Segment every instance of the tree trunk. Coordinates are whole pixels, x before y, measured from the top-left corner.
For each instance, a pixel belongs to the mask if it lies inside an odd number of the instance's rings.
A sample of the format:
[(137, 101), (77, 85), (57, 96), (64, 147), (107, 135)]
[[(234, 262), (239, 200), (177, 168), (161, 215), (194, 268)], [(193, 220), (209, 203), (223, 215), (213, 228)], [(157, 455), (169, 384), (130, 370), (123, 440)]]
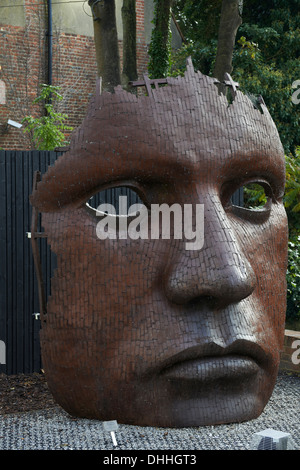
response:
[(242, 3), (241, 0), (223, 0), (222, 5), (220, 22), (218, 38), (218, 42), (216, 59), (213, 76), (222, 82), (226, 72), (231, 74), (232, 70), (232, 59), (236, 36), (237, 31), (242, 22), (241, 13), (240, 15)]
[(102, 89), (105, 91), (113, 92), (115, 86), (121, 84), (120, 62), (116, 22), (115, 7), (115, 0), (103, 0), (99, 2), (96, 0), (88, 0), (93, 14), (94, 34), (98, 74), (102, 79)]
[(151, 44), (150, 46), (149, 53), (150, 57), (148, 69), (152, 78), (162, 78), (168, 73), (169, 50), (168, 46), (169, 38), (169, 28), (171, 17), (171, 7), (174, 0), (156, 0), (155, 19), (154, 28), (152, 32)]
[(171, 13), (172, 0), (161, 0), (157, 2), (157, 11), (155, 24), (155, 28), (161, 32), (162, 34), (162, 40), (164, 41), (164, 45), (166, 45), (168, 40), (169, 32), (169, 25), (170, 21)]
[(122, 12), (123, 30), (123, 63), (122, 80), (122, 84), (124, 88), (128, 88), (128, 82), (136, 80), (138, 75), (137, 74), (136, 51), (136, 15), (135, 0), (123, 0)]

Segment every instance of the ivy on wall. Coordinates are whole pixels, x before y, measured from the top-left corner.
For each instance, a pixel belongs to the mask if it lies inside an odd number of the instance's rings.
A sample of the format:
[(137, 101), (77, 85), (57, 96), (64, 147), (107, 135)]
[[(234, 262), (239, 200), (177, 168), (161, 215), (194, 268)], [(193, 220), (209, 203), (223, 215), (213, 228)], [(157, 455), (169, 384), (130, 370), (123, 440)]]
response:
[(171, 20), (171, 8), (172, 0), (163, 0), (165, 1), (154, 0), (154, 17), (153, 21), (154, 27), (152, 31), (151, 40), (148, 53), (149, 57), (148, 70), (150, 78), (161, 78), (165, 77), (169, 74), (171, 66), (171, 30), (170, 26)]

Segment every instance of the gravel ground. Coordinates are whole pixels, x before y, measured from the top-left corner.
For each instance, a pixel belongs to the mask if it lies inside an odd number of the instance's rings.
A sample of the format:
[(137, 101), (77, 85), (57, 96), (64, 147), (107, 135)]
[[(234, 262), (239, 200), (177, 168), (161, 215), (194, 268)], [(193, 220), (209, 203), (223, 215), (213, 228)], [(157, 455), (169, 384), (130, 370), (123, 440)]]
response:
[(115, 434), (117, 446), (114, 446), (111, 434), (103, 429), (103, 423), (99, 421), (73, 418), (59, 407), (55, 407), (27, 412), (5, 414), (0, 417), (0, 450), (103, 450), (107, 451), (172, 450), (196, 450), (250, 450), (253, 434), (269, 428), (279, 431), (286, 432), (291, 435), (291, 442), (295, 450), (300, 450), (300, 376), (280, 374), (272, 396), (262, 415), (256, 419), (245, 423), (204, 427), (186, 428), (179, 429), (144, 427), (120, 424)]

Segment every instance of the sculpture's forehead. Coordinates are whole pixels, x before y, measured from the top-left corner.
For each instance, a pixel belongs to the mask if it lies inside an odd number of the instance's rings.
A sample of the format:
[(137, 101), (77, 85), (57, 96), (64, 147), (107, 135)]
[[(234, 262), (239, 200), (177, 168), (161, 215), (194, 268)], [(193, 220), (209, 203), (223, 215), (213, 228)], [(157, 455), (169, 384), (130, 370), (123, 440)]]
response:
[(241, 178), (241, 173), (249, 171), (249, 166), (255, 174), (277, 172), (277, 181), (284, 182), (284, 154), (277, 130), (265, 106), (262, 113), (256, 109), (246, 96), (238, 92), (233, 103), (229, 105), (225, 96), (219, 95), (216, 87), (210, 78), (200, 75), (197, 83), (177, 78), (167, 86), (157, 90), (152, 95), (138, 98), (122, 90), (112, 94), (95, 95), (90, 104), (88, 112), (82, 124), (73, 135), (70, 150), (44, 175), (33, 200), (45, 207), (62, 206), (79, 194), (83, 196), (101, 186), (122, 180), (160, 178), (165, 174), (176, 180), (181, 179), (183, 170), (197, 180), (206, 179), (219, 179), (225, 177), (235, 169), (237, 178)]
[[(86, 145), (98, 143), (103, 149), (108, 141), (113, 149), (119, 145), (121, 150), (125, 148), (134, 147), (138, 153), (139, 147), (160, 150), (158, 149), (174, 150), (174, 158), (178, 159), (181, 151), (197, 150), (200, 160), (203, 153), (221, 150), (219, 157), (226, 156), (230, 150), (262, 151), (272, 153), (282, 153), (282, 148), (276, 128), (268, 113), (263, 115), (245, 102), (245, 97), (240, 93), (237, 98), (238, 103), (229, 107), (226, 98), (219, 97), (214, 89), (206, 95), (183, 87), (170, 87), (170, 91), (165, 89), (153, 99), (146, 97), (136, 101), (119, 102), (115, 99), (112, 103), (106, 102), (93, 111), (83, 124), (82, 129), (82, 136)], [(78, 148), (75, 141), (74, 149)]]
[[(252, 156), (263, 155), (267, 159), (271, 157), (274, 163), (283, 162), (283, 149), (275, 126), (266, 109), (263, 115), (245, 100), (244, 95), (239, 94), (236, 99), (236, 104), (229, 106), (227, 100), (215, 95), (216, 89), (206, 95), (181, 87), (171, 88), (163, 90), (152, 99), (146, 97), (136, 101), (121, 102), (115, 101), (99, 108), (84, 122), (82, 131), (85, 138), (74, 143), (73, 151), (78, 153), (83, 139), (87, 153), (98, 153), (100, 166), (105, 160), (111, 160), (111, 167), (120, 166), (126, 171), (126, 166), (137, 163), (148, 170), (155, 163), (164, 165), (173, 164), (188, 166), (194, 171), (208, 159), (218, 167), (231, 159), (243, 161)], [(212, 104), (208, 98), (217, 98)]]

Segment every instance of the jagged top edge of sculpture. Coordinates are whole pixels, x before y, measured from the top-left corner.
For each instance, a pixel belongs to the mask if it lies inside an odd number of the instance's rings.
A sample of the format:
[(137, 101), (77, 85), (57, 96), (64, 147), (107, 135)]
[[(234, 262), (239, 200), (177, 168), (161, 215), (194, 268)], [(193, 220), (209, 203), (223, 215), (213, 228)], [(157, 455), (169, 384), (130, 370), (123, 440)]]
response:
[[(193, 108), (201, 107), (205, 108), (205, 112), (213, 113), (222, 120), (227, 118), (240, 120), (241, 125), (248, 126), (250, 123), (243, 119), (243, 116), (247, 117), (254, 122), (259, 122), (265, 129), (267, 133), (275, 134), (279, 137), (275, 124), (262, 97), (259, 103), (259, 107), (255, 105), (248, 95), (239, 90), (235, 89), (230, 103), (227, 97), (224, 93), (219, 91), (218, 86), (221, 82), (215, 78), (202, 74), (201, 71), (196, 71), (193, 64), (190, 56), (187, 61), (185, 74), (174, 77), (168, 77), (165, 79), (165, 86), (151, 88), (148, 82), (148, 88), (149, 94), (134, 94), (119, 85), (114, 88), (114, 92), (105, 91), (101, 92), (101, 78), (97, 79), (96, 89), (89, 103), (86, 114), (80, 126), (75, 129), (71, 136), (70, 145), (68, 151), (72, 151), (80, 142), (84, 137), (82, 131), (87, 131), (91, 126), (92, 119), (107, 119), (106, 110), (110, 108), (117, 110), (118, 106), (127, 106), (127, 112), (135, 113), (135, 109), (140, 112), (144, 112), (148, 109), (152, 109), (151, 113), (153, 113), (155, 108), (166, 105), (169, 102), (172, 106), (172, 100), (178, 96), (183, 101), (187, 96), (188, 100), (197, 96), (197, 99), (192, 104)], [(189, 96), (184, 93), (182, 96), (179, 92), (180, 88), (188, 90)], [(232, 78), (228, 75), (232, 83)]]
[[(218, 104), (227, 108), (238, 106), (243, 102), (244, 105), (249, 105), (249, 109), (254, 109), (262, 115), (270, 116), (266, 105), (261, 95), (258, 98), (258, 105), (255, 105), (247, 94), (237, 89), (233, 90), (232, 100), (229, 101), (225, 94), (219, 91), (217, 85), (226, 84), (225, 76), (222, 84), (218, 79), (202, 74), (201, 70), (196, 71), (193, 65), (192, 58), (188, 56), (186, 63), (186, 70), (183, 76), (171, 77), (166, 77), (165, 81), (165, 85), (157, 89), (153, 88), (150, 93), (138, 95), (130, 92), (121, 85), (116, 86), (113, 92), (102, 90), (102, 78), (98, 78), (95, 92), (91, 99), (89, 109), (94, 108), (99, 108), (99, 105), (108, 105), (121, 103), (123, 98), (125, 102), (137, 103), (142, 102), (146, 104), (149, 100), (155, 100), (157, 93), (162, 94), (166, 86), (168, 88), (173, 85), (187, 83), (193, 80), (197, 80), (199, 85), (200, 80), (205, 84), (208, 92), (216, 96)], [(224, 74), (230, 77), (229, 74)]]

